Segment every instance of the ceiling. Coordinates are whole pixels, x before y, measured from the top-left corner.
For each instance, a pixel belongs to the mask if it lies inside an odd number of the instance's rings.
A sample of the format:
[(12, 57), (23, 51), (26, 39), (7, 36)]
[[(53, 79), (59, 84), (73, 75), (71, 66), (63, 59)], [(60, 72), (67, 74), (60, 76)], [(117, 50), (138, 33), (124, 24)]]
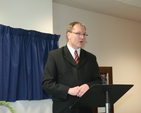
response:
[(126, 19), (134, 21), (139, 22), (141, 23), (141, 0), (53, 0), (53, 2), (65, 5), (82, 9), (87, 10), (94, 12), (100, 13), (108, 15), (117, 17)]

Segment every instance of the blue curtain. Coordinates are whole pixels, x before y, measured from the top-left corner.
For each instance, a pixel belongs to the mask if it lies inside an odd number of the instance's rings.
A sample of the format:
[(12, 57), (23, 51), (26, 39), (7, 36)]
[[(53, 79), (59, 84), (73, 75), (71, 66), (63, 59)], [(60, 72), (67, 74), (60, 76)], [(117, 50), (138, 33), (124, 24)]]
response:
[(41, 85), (43, 72), (45, 64), (47, 59), (48, 53), (50, 50), (57, 49), (58, 47), (58, 42), (60, 35), (50, 34), (43, 33), (31, 30), (26, 30), (18, 28), (13, 28), (8, 26), (0, 25), (0, 100), (4, 100), (6, 101), (13, 102), (17, 100), (37, 100), (51, 98), (51, 96), (45, 93), (43, 90)]

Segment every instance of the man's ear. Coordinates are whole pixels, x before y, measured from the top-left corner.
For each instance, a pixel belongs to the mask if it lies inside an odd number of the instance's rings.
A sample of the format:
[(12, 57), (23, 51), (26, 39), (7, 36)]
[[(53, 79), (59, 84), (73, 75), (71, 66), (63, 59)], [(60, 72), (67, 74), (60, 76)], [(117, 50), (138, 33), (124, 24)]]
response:
[(70, 32), (66, 32), (68, 33), (66, 34), (69, 40), (71, 33)]

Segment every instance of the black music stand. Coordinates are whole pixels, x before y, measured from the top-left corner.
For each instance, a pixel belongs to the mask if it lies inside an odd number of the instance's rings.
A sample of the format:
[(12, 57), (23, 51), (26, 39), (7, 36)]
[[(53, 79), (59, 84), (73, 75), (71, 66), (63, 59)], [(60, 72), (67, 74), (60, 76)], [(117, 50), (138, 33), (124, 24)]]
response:
[(105, 107), (105, 109), (106, 113), (110, 113), (110, 104), (113, 104), (120, 98), (132, 87), (134, 86), (132, 85), (124, 85), (118, 84), (120, 85), (114, 84), (112, 85), (94, 85), (81, 97), (71, 106), (69, 107), (72, 108), (81, 108), (88, 107), (92, 108), (97, 107)]

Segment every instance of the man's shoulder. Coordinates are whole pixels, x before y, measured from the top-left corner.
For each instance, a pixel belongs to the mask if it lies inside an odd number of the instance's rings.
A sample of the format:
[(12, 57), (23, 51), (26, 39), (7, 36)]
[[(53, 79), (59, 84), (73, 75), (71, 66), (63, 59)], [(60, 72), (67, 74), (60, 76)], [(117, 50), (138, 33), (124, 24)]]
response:
[(90, 52), (83, 49), (80, 50), (85, 54), (89, 56), (96, 57), (94, 54)]
[(55, 49), (50, 51), (50, 53), (54, 54), (58, 54), (62, 52), (62, 51), (65, 47), (64, 45), (63, 47)]

